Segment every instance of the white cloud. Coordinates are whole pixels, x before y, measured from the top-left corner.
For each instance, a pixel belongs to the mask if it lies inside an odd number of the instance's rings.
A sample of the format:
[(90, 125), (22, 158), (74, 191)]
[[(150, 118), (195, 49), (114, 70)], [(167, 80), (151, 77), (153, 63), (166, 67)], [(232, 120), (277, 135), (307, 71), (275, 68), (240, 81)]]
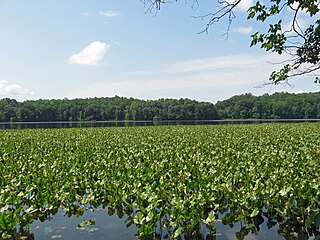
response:
[(0, 96), (5, 97), (18, 97), (29, 96), (34, 94), (34, 92), (30, 91), (27, 89), (22, 88), (20, 85), (16, 84), (10, 84), (6, 81), (0, 80)]
[(111, 10), (107, 10), (109, 11), (101, 11), (98, 13), (102, 16), (107, 17), (115, 17), (119, 15), (119, 12)]
[(243, 11), (247, 11), (249, 7), (253, 6), (254, 2), (253, 4), (253, 0), (242, 0), (237, 7), (239, 10)]
[(119, 16), (120, 13), (118, 11), (110, 10), (105, 10), (107, 11), (91, 12), (83, 12), (80, 14), (87, 17), (92, 16), (100, 16), (98, 15), (109, 18)]
[(263, 67), (268, 62), (281, 62), (278, 55), (273, 55), (269, 54), (265, 55), (243, 55), (233, 55), (210, 58), (195, 59), (172, 64), (163, 67), (162, 69), (149, 71), (142, 71), (132, 72), (129, 74), (138, 75), (145, 75), (152, 76), (156, 75), (173, 74), (179, 74), (197, 72), (214, 72), (221, 71), (232, 72), (238, 69), (251, 69), (255, 66)]
[[(309, 20), (307, 18), (299, 17), (296, 20), (296, 26), (298, 26), (303, 32), (308, 25), (309, 24)], [(287, 21), (289, 22), (284, 23), (282, 27), (283, 32), (284, 31), (288, 31), (287, 32), (293, 31), (292, 26), (292, 21)]]
[[(254, 2), (254, 0), (241, 0), (239, 4), (237, 5), (235, 9), (237, 10), (246, 12), (247, 11), (249, 7), (253, 6)], [(237, 1), (235, 0), (236, 1), (231, 0), (227, 0), (228, 3), (231, 4), (235, 3)]]
[[(184, 93), (183, 97), (196, 97), (201, 99), (201, 93), (215, 90), (225, 88), (232, 90), (240, 89), (244, 86), (249, 86), (249, 91), (253, 90), (255, 86), (260, 85), (268, 81), (269, 74), (281, 66), (270, 64), (270, 62), (277, 63), (283, 61), (282, 56), (270, 54), (262, 55), (234, 55), (211, 58), (197, 59), (171, 64), (159, 69), (135, 72), (124, 74), (97, 84), (92, 84), (85, 86), (81, 86), (79, 90), (74, 90), (68, 97), (74, 98), (78, 97), (111, 96), (117, 95), (151, 99), (155, 96), (168, 97), (181, 97)], [(198, 96), (194, 95), (199, 92)]]
[(253, 27), (251, 26), (247, 26), (249, 27), (242, 27), (234, 28), (233, 31), (239, 33), (247, 35), (248, 34), (252, 33), (253, 29)]
[(107, 51), (110, 47), (111, 46), (107, 44), (102, 42), (96, 41), (91, 43), (91, 44), (84, 48), (78, 53), (73, 55), (69, 58), (69, 64), (92, 65), (97, 65), (104, 57)]

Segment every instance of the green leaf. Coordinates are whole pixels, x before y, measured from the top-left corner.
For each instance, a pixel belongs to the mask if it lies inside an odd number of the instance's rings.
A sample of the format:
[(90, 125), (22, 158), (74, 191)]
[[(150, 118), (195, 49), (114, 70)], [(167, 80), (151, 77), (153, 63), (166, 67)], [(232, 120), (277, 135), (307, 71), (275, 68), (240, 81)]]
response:
[(147, 216), (146, 218), (146, 222), (148, 222), (152, 220), (154, 216), (154, 213), (151, 211), (150, 211)]
[(139, 224), (143, 224), (145, 219), (144, 218), (143, 214), (141, 212), (137, 212), (133, 220), (135, 222), (133, 223)]
[(317, 227), (320, 227), (320, 214), (318, 213), (317, 213), (314, 218), (313, 221), (314, 221), (314, 225)]
[(215, 212), (213, 211), (211, 211), (208, 215), (207, 219), (203, 222), (206, 224), (210, 224), (214, 219), (215, 221), (216, 215), (215, 217)]
[(76, 216), (78, 217), (83, 215), (84, 213), (84, 208), (78, 208), (76, 212)]
[(51, 239), (58, 239), (62, 238), (62, 235), (53, 235), (52, 234)]
[(94, 217), (93, 219), (88, 220), (84, 220), (78, 224), (77, 228), (81, 229), (82, 228), (86, 226), (93, 225), (95, 225), (96, 222), (94, 221), (96, 221)]
[(250, 215), (251, 218), (256, 216), (259, 212), (259, 209), (257, 208), (255, 208)]
[(44, 231), (45, 235), (48, 235), (52, 233), (53, 232), (53, 228), (50, 226), (46, 227), (45, 226)]
[(92, 228), (93, 227), (89, 227), (84, 229), (86, 230), (84, 231), (90, 232), (88, 233), (94, 232), (99, 230), (100, 229), (96, 227)]
[(256, 12), (252, 11), (248, 14), (247, 19), (251, 19), (254, 18), (255, 14), (255, 13)]
[(8, 232), (3, 232), (1, 236), (2, 236), (3, 239), (11, 239), (12, 237), (13, 236), (7, 233)]
[(115, 209), (111, 207), (108, 207), (108, 215), (111, 216), (115, 213)]
[(175, 231), (174, 234), (174, 238), (176, 238), (180, 235), (183, 228), (181, 227), (183, 226), (179, 226)]

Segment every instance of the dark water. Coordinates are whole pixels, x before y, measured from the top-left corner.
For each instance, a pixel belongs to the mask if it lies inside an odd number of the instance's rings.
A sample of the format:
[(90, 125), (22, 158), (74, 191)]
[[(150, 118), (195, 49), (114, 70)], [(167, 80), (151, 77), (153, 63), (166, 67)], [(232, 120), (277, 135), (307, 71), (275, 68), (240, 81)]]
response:
[(15, 129), (38, 128), (71, 128), (94, 127), (108, 127), (139, 126), (145, 126), (168, 125), (203, 125), (226, 124), (242, 124), (276, 122), (320, 122), (320, 119), (250, 119), (248, 120), (183, 120), (161, 121), (88, 121), (80, 122), (76, 121), (72, 122), (0, 122), (0, 129)]
[[(115, 240), (154, 239), (168, 239), (165, 230), (159, 231), (159, 226), (155, 230), (155, 236), (158, 238), (152, 237), (146, 238), (138, 237), (138, 229), (134, 224), (127, 226), (128, 215), (124, 215), (120, 217), (116, 214), (108, 215), (108, 208), (97, 208), (91, 211), (87, 210), (81, 217), (73, 216), (67, 216), (63, 210), (59, 210), (58, 213), (50, 217), (44, 221), (37, 220), (33, 222), (27, 232), (18, 232), (17, 236), (9, 239), (30, 240), (44, 240), (51, 239), (74, 240)], [(200, 230), (198, 230), (200, 234), (195, 237), (188, 238), (181, 234), (179, 239), (186, 240), (192, 239), (199, 240), (267, 240), (271, 239), (276, 240), (319, 240), (319, 236), (310, 235), (305, 233), (295, 233), (291, 228), (287, 228), (275, 222), (271, 226), (267, 218), (263, 216), (259, 222), (250, 227), (243, 225), (239, 222), (231, 223), (231, 225), (224, 224), (220, 221), (211, 223), (216, 227), (216, 231), (210, 235), (208, 230), (202, 226)], [(93, 224), (83, 224), (83, 222), (89, 222)], [(4, 240), (0, 233), (0, 240)]]
[[(111, 240), (115, 239), (120, 240), (126, 240), (137, 239), (137, 235), (138, 230), (134, 224), (129, 227), (126, 227), (126, 215), (121, 220), (117, 215), (109, 216), (106, 209), (101, 209), (97, 208), (94, 212), (86, 211), (83, 216), (79, 217), (74, 216), (70, 217), (64, 216), (65, 215), (63, 211), (59, 211), (52, 219), (44, 221), (45, 222), (36, 221), (31, 225), (29, 239), (43, 240), (50, 239), (83, 240)], [(268, 239), (281, 240), (285, 238), (278, 234), (279, 226), (275, 225), (271, 229), (267, 229), (266, 218), (264, 223), (260, 225), (260, 230), (256, 233), (248, 233), (244, 239), (249, 240), (259, 240)], [(215, 222), (214, 225), (218, 228), (213, 239), (222, 240), (234, 240), (239, 239), (239, 233), (241, 229), (241, 223), (236, 223), (232, 228), (219, 222)], [(85, 220), (89, 220), (94, 218), (95, 224), (86, 226), (83, 228), (79, 229), (78, 224)]]
[[(79, 240), (101, 240), (114, 239), (125, 240), (136, 239), (135, 234), (138, 232), (137, 228), (133, 225), (128, 228), (126, 227), (125, 218), (120, 219), (115, 215), (109, 216), (106, 209), (98, 208), (93, 212), (87, 211), (80, 217), (73, 216), (69, 217), (64, 215), (66, 214), (61, 210), (49, 220), (42, 222), (38, 220), (33, 223), (30, 228), (30, 232), (36, 240), (56, 239)], [(81, 227), (77, 225), (90, 220), (94, 221), (94, 224)]]

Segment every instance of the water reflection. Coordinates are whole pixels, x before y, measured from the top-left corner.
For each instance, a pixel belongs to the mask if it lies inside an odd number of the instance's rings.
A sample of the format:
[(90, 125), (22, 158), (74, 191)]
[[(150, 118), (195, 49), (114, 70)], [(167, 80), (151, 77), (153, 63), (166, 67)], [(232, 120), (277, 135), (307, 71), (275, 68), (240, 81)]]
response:
[(234, 120), (230, 119), (230, 120), (180, 120), (164, 121), (86, 121), (80, 122), (76, 121), (64, 122), (0, 122), (0, 129), (14, 129), (37, 128), (71, 128), (94, 127), (112, 127), (135, 126), (146, 126), (169, 125), (201, 125), (224, 124), (245, 124), (256, 123), (279, 122), (319, 122), (320, 119), (260, 119), (238, 120)]
[[(98, 240), (103, 240), (114, 239), (125, 240), (136, 239), (135, 234), (137, 233), (137, 229), (133, 224), (127, 229), (125, 222), (125, 218), (120, 219), (117, 215), (109, 216), (106, 209), (99, 208), (94, 211), (85, 211), (83, 215), (78, 217), (74, 216), (69, 217), (61, 210), (54, 216), (50, 219), (43, 222), (37, 220), (29, 227), (35, 240), (59, 239), (78, 240), (87, 240), (91, 239)], [(90, 221), (91, 220), (94, 224), (82, 224)]]
[[(82, 216), (68, 216), (65, 211), (59, 210), (55, 215), (50, 217), (44, 221), (37, 220), (31, 224), (29, 232), (21, 232), (15, 237), (10, 239), (40, 240), (55, 239), (80, 240), (110, 240), (116, 239), (120, 240), (141, 239), (172, 239), (165, 230), (158, 225), (151, 237), (138, 237), (138, 229), (134, 224), (130, 224), (130, 215), (125, 214), (120, 216), (111, 208), (98, 208), (92, 211), (86, 210)], [(226, 224), (222, 221), (214, 221), (213, 224), (216, 228), (215, 232), (210, 234), (208, 230), (205, 226), (199, 226), (196, 231), (193, 231), (191, 235), (187, 234), (181, 234), (180, 239), (189, 240), (187, 239), (220, 240), (253, 240), (272, 239), (276, 240), (291, 239), (316, 239), (313, 237), (294, 235), (292, 230), (286, 235), (285, 225), (280, 225), (274, 220), (269, 220), (265, 215), (260, 215), (249, 223), (244, 224), (240, 222)], [(280, 236), (284, 234), (286, 236)]]

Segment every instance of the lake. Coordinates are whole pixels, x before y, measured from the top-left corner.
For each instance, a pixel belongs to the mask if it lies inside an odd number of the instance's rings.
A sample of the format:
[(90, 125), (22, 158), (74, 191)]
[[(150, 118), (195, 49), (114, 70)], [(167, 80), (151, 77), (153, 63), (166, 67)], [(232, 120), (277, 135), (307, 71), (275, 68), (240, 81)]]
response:
[(78, 122), (80, 121), (52, 122), (0, 122), (0, 129), (15, 129), (38, 128), (71, 128), (94, 127), (112, 127), (135, 126), (147, 126), (170, 125), (203, 125), (226, 124), (245, 124), (258, 123), (281, 122), (319, 122), (320, 119), (247, 119), (243, 120), (239, 119), (228, 119), (226, 120), (182, 120), (152, 121), (86, 121)]
[[(80, 240), (115, 240), (133, 240), (138, 238), (137, 233), (138, 229), (133, 225), (126, 227), (126, 220), (128, 216), (126, 215), (121, 218), (119, 218), (116, 213), (110, 217), (107, 209), (98, 208), (93, 211), (85, 211), (83, 215), (79, 217), (74, 216), (68, 217), (65, 212), (61, 210), (55, 215), (48, 220), (42, 222), (38, 220), (33, 223), (30, 228), (30, 233), (27, 235), (29, 239), (43, 240), (52, 239)], [(232, 227), (225, 225), (221, 222), (215, 222), (216, 229), (216, 234), (212, 239), (207, 236), (201, 239), (233, 240), (242, 239), (241, 236), (245, 237), (246, 240), (264, 240), (271, 239), (276, 240), (289, 239), (278, 234), (281, 233), (281, 229), (278, 224), (274, 224), (271, 228), (267, 225), (268, 219), (264, 217), (264, 222), (258, 227), (258, 232), (251, 232), (243, 228), (239, 222)], [(87, 225), (80, 227), (81, 223), (94, 219), (94, 224)], [(164, 230), (161, 235), (158, 228), (160, 239), (165, 239), (166, 232)], [(292, 239), (296, 239), (296, 236), (292, 236)]]

